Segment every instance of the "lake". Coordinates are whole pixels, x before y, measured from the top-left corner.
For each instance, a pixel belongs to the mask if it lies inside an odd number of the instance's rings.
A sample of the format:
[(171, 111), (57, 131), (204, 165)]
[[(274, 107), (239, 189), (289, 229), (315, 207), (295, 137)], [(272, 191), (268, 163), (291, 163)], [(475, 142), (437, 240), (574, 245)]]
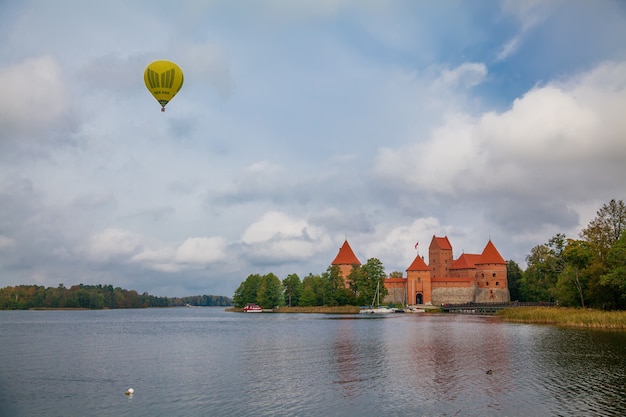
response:
[[(626, 332), (567, 329), (557, 327), (505, 323), (494, 317), (438, 314), (400, 314), (385, 317), (309, 314), (251, 314), (227, 312), (223, 307), (85, 311), (0, 311), (0, 416), (15, 416), (295, 416), (626, 416)], [(124, 394), (130, 386), (136, 391), (131, 397)]]

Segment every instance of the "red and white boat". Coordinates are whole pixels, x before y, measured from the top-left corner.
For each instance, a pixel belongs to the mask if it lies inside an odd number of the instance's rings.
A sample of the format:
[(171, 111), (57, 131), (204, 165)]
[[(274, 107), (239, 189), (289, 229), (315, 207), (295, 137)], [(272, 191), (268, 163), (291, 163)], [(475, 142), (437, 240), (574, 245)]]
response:
[(259, 305), (250, 303), (251, 304), (247, 304), (243, 309), (244, 312), (251, 313), (259, 313), (263, 311), (261, 307)]

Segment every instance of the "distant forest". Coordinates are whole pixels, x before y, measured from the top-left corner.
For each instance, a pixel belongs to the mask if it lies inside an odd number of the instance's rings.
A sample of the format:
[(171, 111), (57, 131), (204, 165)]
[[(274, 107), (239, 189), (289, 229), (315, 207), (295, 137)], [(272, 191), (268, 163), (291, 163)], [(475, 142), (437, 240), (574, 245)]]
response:
[(5, 287), (0, 289), (0, 310), (22, 310), (34, 308), (67, 309), (75, 308), (94, 309), (111, 309), (134, 308), (192, 306), (230, 306), (233, 301), (227, 296), (202, 295), (182, 297), (157, 297), (147, 293), (139, 294), (134, 290), (128, 290), (110, 285), (77, 285), (67, 288), (60, 284), (57, 288), (32, 285), (25, 285)]

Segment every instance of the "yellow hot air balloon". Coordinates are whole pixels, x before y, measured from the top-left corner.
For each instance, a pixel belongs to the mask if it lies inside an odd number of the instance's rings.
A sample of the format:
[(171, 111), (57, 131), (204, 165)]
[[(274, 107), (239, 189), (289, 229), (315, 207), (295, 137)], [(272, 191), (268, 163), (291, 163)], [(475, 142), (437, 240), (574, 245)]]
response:
[(144, 81), (147, 88), (154, 97), (162, 106), (161, 111), (165, 111), (165, 107), (170, 100), (176, 95), (181, 88), (184, 80), (183, 73), (179, 66), (172, 62), (163, 60), (151, 62), (144, 71)]

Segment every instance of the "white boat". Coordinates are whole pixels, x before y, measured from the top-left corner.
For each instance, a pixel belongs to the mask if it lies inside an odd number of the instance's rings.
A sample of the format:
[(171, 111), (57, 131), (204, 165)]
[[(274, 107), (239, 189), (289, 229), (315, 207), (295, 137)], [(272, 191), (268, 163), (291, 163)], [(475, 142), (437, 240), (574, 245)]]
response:
[(377, 283), (377, 287), (376, 292), (372, 301), (372, 305), (368, 308), (364, 308), (359, 311), (360, 314), (390, 314), (395, 312), (395, 309), (387, 307), (381, 306), (379, 302), (380, 292), (380, 283)]
[(395, 313), (394, 309), (386, 307), (379, 306), (379, 307), (364, 308), (359, 311), (360, 314), (388, 314)]
[(256, 304), (255, 304), (249, 303), (251, 304), (247, 304), (243, 309), (244, 312), (249, 313), (260, 313), (263, 311), (261, 307)]

